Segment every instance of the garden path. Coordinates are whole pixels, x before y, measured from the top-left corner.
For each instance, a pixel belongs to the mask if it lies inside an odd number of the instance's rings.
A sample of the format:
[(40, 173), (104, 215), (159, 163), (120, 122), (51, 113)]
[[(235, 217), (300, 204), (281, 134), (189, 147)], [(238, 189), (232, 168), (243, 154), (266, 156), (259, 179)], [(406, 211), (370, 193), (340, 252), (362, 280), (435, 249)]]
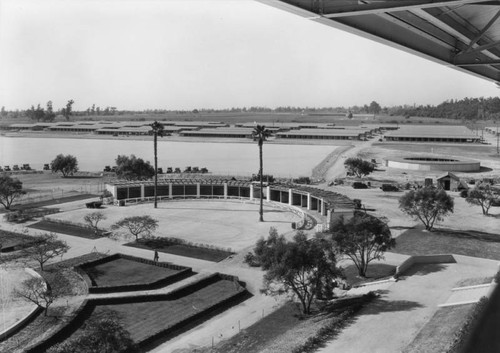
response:
[[(461, 256), (455, 256), (457, 263), (453, 264), (433, 264), (417, 265), (413, 267), (397, 282), (380, 291), (381, 296), (359, 313), (353, 324), (345, 328), (334, 340), (329, 342), (317, 352), (323, 353), (338, 352), (360, 352), (383, 353), (401, 352), (412, 340), (438, 309), (438, 305), (446, 302), (457, 283), (465, 279), (492, 276), (496, 273), (499, 262)], [(391, 259), (391, 253), (387, 253), (385, 257)]]

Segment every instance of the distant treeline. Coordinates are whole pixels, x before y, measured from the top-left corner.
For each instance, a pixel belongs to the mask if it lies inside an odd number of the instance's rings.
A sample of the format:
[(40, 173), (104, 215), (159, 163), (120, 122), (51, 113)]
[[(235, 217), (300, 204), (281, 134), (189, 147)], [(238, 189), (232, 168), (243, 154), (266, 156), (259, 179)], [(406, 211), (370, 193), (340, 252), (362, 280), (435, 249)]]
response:
[(389, 115), (394, 115), (410, 117), (422, 117), (443, 118), (467, 120), (488, 120), (492, 119), (495, 120), (500, 118), (500, 98), (496, 97), (491, 98), (466, 98), (459, 100), (448, 100), (436, 106), (429, 105), (409, 106), (405, 106), (393, 107), (388, 110)]
[(500, 119), (500, 98), (496, 97), (484, 98), (466, 98), (459, 100), (447, 100), (436, 106), (432, 105), (410, 105), (386, 107), (382, 107), (375, 101), (362, 106), (340, 107), (291, 107), (291, 106), (272, 108), (256, 106), (251, 107), (218, 109), (173, 110), (161, 109), (148, 109), (139, 111), (129, 110), (120, 110), (115, 107), (108, 107), (102, 108), (94, 104), (86, 109), (79, 111), (72, 110), (73, 100), (68, 101), (67, 106), (55, 112), (52, 108), (52, 101), (47, 102), (46, 108), (38, 104), (36, 109), (34, 105), (25, 110), (7, 110), (3, 105), (1, 108), (0, 117), (13, 119), (22, 118), (28, 118), (35, 121), (54, 121), (56, 116), (63, 116), (67, 121), (71, 116), (80, 117), (128, 115), (173, 114), (179, 115), (186, 114), (198, 114), (225, 113), (229, 114), (240, 113), (283, 113), (307, 115), (329, 114), (336, 115), (344, 115), (350, 118), (355, 114), (379, 114), (392, 116), (444, 118), (466, 120)]

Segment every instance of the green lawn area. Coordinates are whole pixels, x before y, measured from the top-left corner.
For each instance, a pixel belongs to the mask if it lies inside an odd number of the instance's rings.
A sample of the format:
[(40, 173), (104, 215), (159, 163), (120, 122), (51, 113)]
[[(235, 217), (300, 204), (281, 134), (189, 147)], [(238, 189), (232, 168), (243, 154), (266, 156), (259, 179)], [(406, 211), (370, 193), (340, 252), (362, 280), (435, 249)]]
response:
[(476, 231), (465, 231), (438, 229), (432, 232), (427, 232), (420, 229), (409, 229), (398, 237), (396, 241), (396, 246), (392, 251), (398, 253), (412, 255), (445, 254), (449, 253), (489, 259), (496, 260), (500, 260), (500, 235), (480, 232)]
[[(417, 335), (411, 343), (403, 352), (409, 353), (446, 352), (456, 333), (462, 326), (475, 304), (465, 304), (439, 308), (433, 316)], [(487, 352), (483, 350), (477, 350), (477, 352)]]
[(117, 258), (117, 259), (93, 266), (82, 266), (82, 268), (89, 276), (97, 286), (114, 286), (136, 284), (144, 284), (153, 282), (170, 276), (179, 272), (178, 270), (171, 269), (122, 258)]
[(19, 233), (9, 232), (11, 231), (0, 230), (0, 241), (1, 247), (0, 252), (8, 252), (16, 250), (20, 248), (24, 245), (32, 241), (33, 239), (32, 237), (25, 234)]
[[(92, 312), (91, 317), (97, 317), (113, 313), (124, 328), (130, 333), (133, 340), (138, 343), (150, 337), (156, 333), (169, 328), (176, 324), (212, 307), (214, 305), (226, 299), (228, 299), (245, 290), (242, 286), (236, 285), (234, 281), (220, 279), (201, 288), (191, 293), (181, 297), (174, 295), (163, 298), (159, 297), (145, 299), (143, 298), (137, 298), (132, 302), (116, 304), (100, 304), (95, 306)], [(185, 325), (190, 325), (187, 321)]]
[(364, 282), (368, 282), (380, 280), (385, 279), (394, 275), (395, 274), (396, 266), (385, 264), (374, 263), (369, 265), (365, 278), (358, 276), (358, 271), (357, 267), (353, 264), (348, 266), (344, 268), (344, 273), (346, 277), (347, 282), (352, 286), (354, 286)]
[(148, 239), (137, 242), (133, 242), (125, 244), (124, 245), (138, 248), (154, 250), (156, 249), (158, 252), (194, 258), (208, 261), (217, 262), (221, 261), (234, 253), (220, 249), (216, 249), (205, 247), (195, 246), (188, 244), (169, 244), (166, 242), (159, 242), (154, 239)]
[(48, 220), (42, 220), (32, 225), (28, 226), (30, 228), (42, 230), (52, 232), (65, 234), (90, 239), (95, 239), (100, 238), (100, 236), (96, 236), (93, 230), (86, 227), (73, 224), (65, 223), (55, 222)]

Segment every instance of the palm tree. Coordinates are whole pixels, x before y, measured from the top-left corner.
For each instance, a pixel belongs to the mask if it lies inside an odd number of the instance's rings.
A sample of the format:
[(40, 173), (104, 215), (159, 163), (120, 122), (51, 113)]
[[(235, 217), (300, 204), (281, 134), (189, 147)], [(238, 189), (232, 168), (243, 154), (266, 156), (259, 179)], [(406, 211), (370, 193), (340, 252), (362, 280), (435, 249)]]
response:
[(253, 139), (258, 142), (259, 150), (259, 154), (260, 166), (259, 170), (260, 188), (260, 208), (259, 212), (260, 216), (259, 221), (261, 222), (265, 221), (263, 219), (263, 154), (262, 149), (264, 141), (272, 134), (264, 125), (256, 125), (253, 130), (252, 135)]
[(148, 134), (152, 134), (154, 137), (154, 166), (155, 170), (154, 191), (154, 208), (157, 208), (157, 176), (158, 172), (157, 163), (157, 138), (158, 136), (163, 137), (165, 133), (164, 129), (164, 125), (158, 122), (159, 121), (154, 121), (153, 123), (149, 125), (151, 129)]

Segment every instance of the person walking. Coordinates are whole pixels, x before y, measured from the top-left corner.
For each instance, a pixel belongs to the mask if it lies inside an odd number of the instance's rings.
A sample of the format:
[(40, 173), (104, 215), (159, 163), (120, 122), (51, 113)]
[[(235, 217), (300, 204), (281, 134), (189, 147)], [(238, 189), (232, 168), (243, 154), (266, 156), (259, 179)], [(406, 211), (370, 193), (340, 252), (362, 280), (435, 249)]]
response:
[(159, 258), (159, 255), (157, 250), (155, 250), (154, 253), (154, 262), (158, 262)]

